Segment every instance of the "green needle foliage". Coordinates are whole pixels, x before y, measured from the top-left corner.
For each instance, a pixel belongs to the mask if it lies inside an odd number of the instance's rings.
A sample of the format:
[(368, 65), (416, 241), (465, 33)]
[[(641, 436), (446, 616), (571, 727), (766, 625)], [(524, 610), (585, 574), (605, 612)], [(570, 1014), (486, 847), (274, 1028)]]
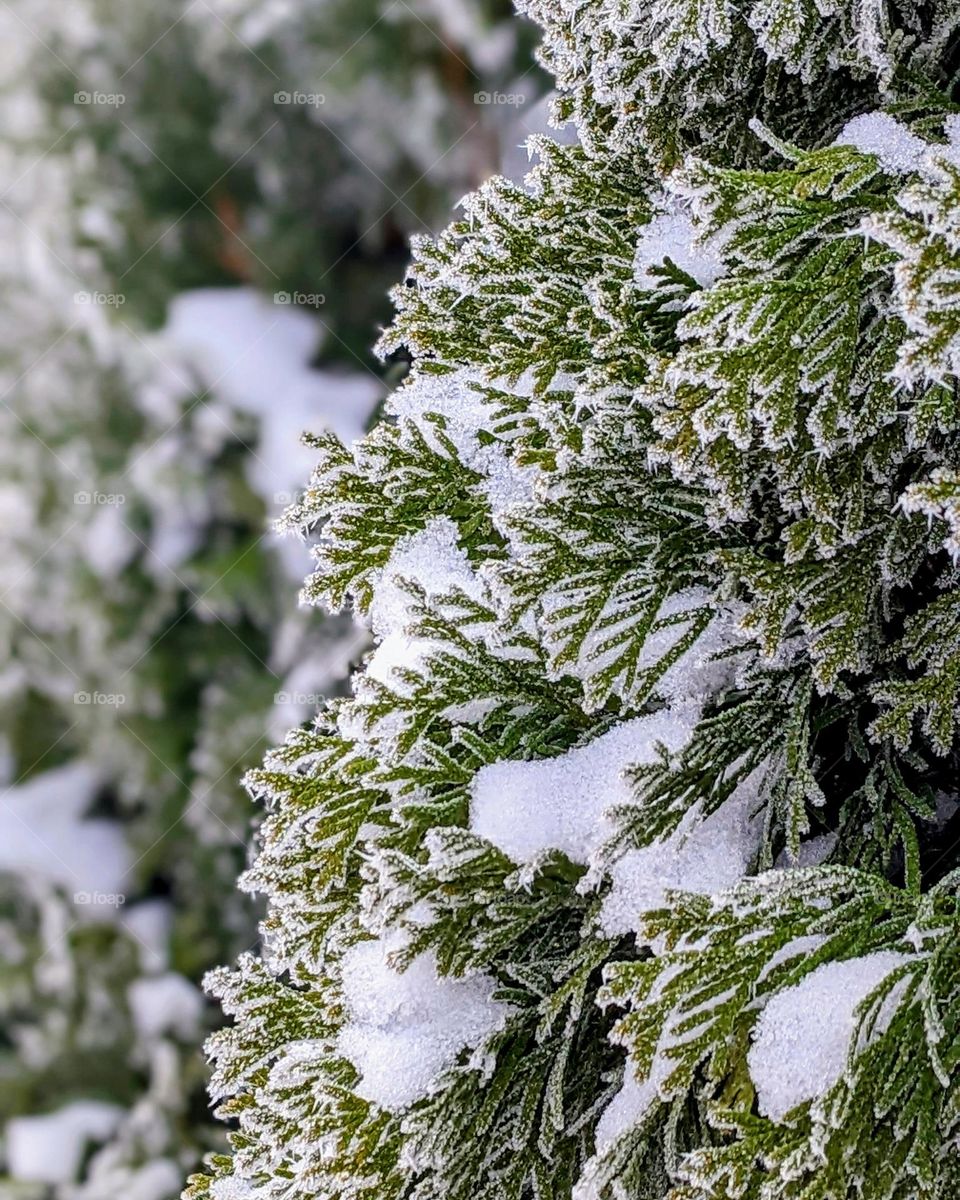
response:
[(465, 200), (461, 217), (437, 239), (419, 238), (381, 353), (409, 352), (414, 368), (369, 436), (350, 448), (324, 438), (312, 485), (286, 519), (317, 543), (305, 599), (368, 620), (377, 645), (342, 698), (272, 754), (248, 782), (268, 811), (245, 887), (268, 898), (264, 952), (210, 978), (234, 1024), (211, 1039), (215, 1097), (234, 1125), (231, 1151), (190, 1184), (191, 1200), (461, 1200), (948, 1200), (960, 1184), (960, 932), (956, 723), (960, 706), (960, 425), (958, 421), (960, 198), (960, 5), (759, 0), (525, 0), (519, 7), (543, 26), (542, 62), (557, 78), (556, 123), (574, 122), (576, 144), (534, 138), (535, 163), (524, 185), (493, 177)]
[(333, 693), (368, 640), (348, 620), (295, 610), (306, 551), (272, 537), (272, 522), (310, 475), (296, 441), (306, 429), (363, 429), (386, 389), (367, 349), (389, 308), (385, 289), (402, 268), (407, 232), (438, 227), (455, 198), (491, 170), (510, 108), (481, 103), (474, 94), (520, 78), (525, 101), (541, 87), (505, 1), (379, 0), (192, 0), (10, 0), (0, 13), (0, 593), (0, 1193), (21, 1200), (172, 1200), (205, 1153), (226, 1144), (207, 1107), (201, 1040), (222, 1021), (198, 986), (207, 970), (257, 944), (256, 906), (233, 887), (247, 859), (250, 802), (238, 781), (284, 730)]

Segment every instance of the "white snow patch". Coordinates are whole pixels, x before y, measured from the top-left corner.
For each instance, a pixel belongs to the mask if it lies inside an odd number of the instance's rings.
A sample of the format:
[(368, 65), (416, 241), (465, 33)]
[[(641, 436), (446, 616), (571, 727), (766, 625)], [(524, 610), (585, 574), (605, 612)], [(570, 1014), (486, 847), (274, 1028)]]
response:
[[(760, 1113), (781, 1122), (789, 1111), (801, 1103), (825, 1094), (841, 1077), (857, 1025), (855, 1013), (858, 1006), (892, 971), (910, 959), (908, 955), (892, 951), (879, 951), (859, 958), (822, 964), (797, 985), (775, 995), (762, 1012), (753, 1031), (753, 1043), (748, 1053), (749, 1072), (757, 1090)], [(893, 1018), (896, 992), (884, 1005), (876, 1032), (882, 1032)]]
[(204, 1006), (203, 996), (197, 987), (180, 974), (169, 972), (155, 977), (143, 977), (132, 982), (128, 989), (128, 1002), (136, 1031), (145, 1041), (150, 1042), (167, 1033), (188, 1040), (196, 1036)]
[(7, 1123), (5, 1133), (7, 1166), (11, 1176), (23, 1181), (53, 1184), (68, 1183), (76, 1179), (87, 1144), (103, 1141), (111, 1136), (123, 1116), (123, 1109), (115, 1105), (96, 1101), (76, 1101), (46, 1115), (13, 1118)]
[[(660, 1090), (676, 1064), (668, 1057), (667, 1050), (682, 1041), (671, 1034), (668, 1023), (663, 1027), (647, 1076), (639, 1078), (631, 1058), (626, 1059), (622, 1087), (601, 1115), (595, 1134), (595, 1155), (586, 1163), (579, 1185), (574, 1189), (573, 1200), (599, 1200), (600, 1193), (595, 1186), (599, 1164), (608, 1150), (626, 1133), (640, 1123), (660, 1097)], [(679, 972), (679, 966), (666, 967), (655, 984), (651, 999), (658, 997), (664, 988)]]
[[(346, 389), (336, 390), (337, 376), (309, 367), (322, 339), (322, 325), (301, 308), (274, 303), (251, 287), (202, 288), (179, 294), (171, 303), (163, 336), (188, 355), (188, 361), (199, 370), (204, 385), (236, 406), (256, 416), (281, 423), (263, 432), (267, 448), (283, 451), (273, 462), (275, 469), (269, 481), (272, 492), (285, 480), (297, 483), (306, 479), (314, 457), (310, 452), (303, 452), (301, 465), (296, 464), (298, 435), (304, 428), (328, 427), (347, 443), (361, 435), (373, 404), (383, 390), (377, 381), (360, 376), (345, 377)], [(292, 439), (282, 435), (293, 429)]]
[(490, 511), (492, 523), (501, 534), (509, 539), (511, 532), (505, 518), (515, 507), (528, 503), (533, 499), (535, 484), (540, 472), (538, 466), (518, 464), (514, 458), (506, 454), (500, 444), (496, 443), (480, 449), (471, 464), (483, 477), (482, 488)]
[[(717, 613), (697, 639), (664, 674), (657, 685), (658, 693), (672, 701), (707, 697), (732, 683), (737, 663), (735, 656), (715, 657), (744, 639), (736, 637), (737, 621), (741, 615), (728, 607)], [(662, 605), (657, 616), (657, 624), (678, 617), (677, 623), (654, 627), (644, 644), (638, 662), (640, 669), (652, 667), (664, 658), (689, 630), (691, 622), (682, 619), (684, 615), (713, 604), (712, 594), (704, 588), (692, 587), (671, 595)]]
[(928, 154), (926, 169), (928, 173), (935, 173), (934, 163), (938, 160), (943, 160), (956, 166), (960, 166), (960, 114), (951, 114), (944, 119), (944, 133), (948, 141), (948, 146), (932, 144), (928, 147)]
[[(478, 435), (482, 431), (492, 435), (496, 403), (487, 399), (478, 388), (483, 382), (475, 370), (464, 369), (441, 376), (419, 374), (394, 392), (386, 403), (388, 412), (415, 425), (429, 444), (442, 453), (446, 453), (440, 440), (436, 417), (442, 418), (443, 435), (455, 446), (459, 460), (482, 477), (481, 484), (495, 525), (503, 534), (502, 517), (513, 506), (531, 499), (539, 469), (534, 466), (520, 466), (507, 452), (508, 436), (495, 435), (499, 440), (482, 442)], [(523, 379), (503, 390), (515, 395), (531, 394), (533, 381)]]
[(817, 952), (825, 943), (827, 939), (824, 935), (813, 934), (796, 937), (776, 950), (764, 966), (759, 977), (760, 982), (765, 981), (774, 970), (795, 958), (808, 956)]
[(664, 210), (656, 215), (640, 229), (634, 262), (635, 279), (642, 288), (650, 290), (664, 286), (664, 278), (653, 273), (652, 268), (662, 266), (666, 257), (704, 288), (712, 286), (727, 271), (722, 257), (723, 241), (718, 237), (703, 238), (689, 210), (676, 198), (664, 195), (660, 201)]
[(149, 1122), (157, 1126), (157, 1108), (149, 1102), (142, 1102), (135, 1109), (129, 1122), (125, 1121), (119, 1135), (96, 1153), (83, 1173), (83, 1180), (79, 1187), (70, 1189), (64, 1200), (121, 1200), (174, 1200), (183, 1189), (185, 1166), (168, 1157), (154, 1158), (138, 1167), (133, 1167), (130, 1162), (131, 1141), (142, 1144), (141, 1137), (149, 1143), (143, 1149), (150, 1154), (161, 1141), (162, 1133), (159, 1128), (153, 1136), (145, 1131)]
[(693, 811), (669, 838), (626, 853), (610, 867), (612, 887), (601, 909), (600, 924), (605, 936), (619, 936), (635, 931), (641, 914), (664, 906), (669, 889), (707, 895), (714, 895), (736, 884), (748, 871), (757, 852), (762, 834), (762, 814), (756, 814), (764, 769), (760, 766), (744, 780), (718, 809), (701, 821)]
[(837, 844), (838, 838), (835, 833), (826, 833), (806, 840), (800, 844), (797, 855), (795, 859), (786, 848), (779, 854), (774, 865), (779, 869), (804, 868), (821, 865), (829, 856)]
[(452, 442), (460, 459), (469, 466), (479, 447), (477, 435), (480, 430), (492, 432), (493, 410), (490, 403), (478, 388), (480, 378), (475, 370), (463, 369), (442, 375), (417, 374), (391, 393), (386, 403), (387, 412), (398, 419), (413, 422), (424, 434), (429, 444), (438, 451), (442, 449), (436, 421), (428, 418), (441, 417), (443, 435)]
[(611, 807), (632, 804), (633, 794), (623, 772), (631, 765), (656, 761), (659, 743), (671, 751), (678, 751), (688, 743), (700, 714), (697, 705), (686, 705), (624, 722), (587, 744), (550, 759), (534, 761), (502, 761), (484, 766), (475, 776), (471, 786), (470, 827), (517, 862), (529, 863), (551, 850), (559, 850), (574, 862), (586, 864), (594, 851), (616, 831), (605, 815)]
[[(303, 432), (330, 429), (348, 445), (361, 436), (384, 389), (373, 375), (314, 369), (310, 364), (321, 340), (322, 325), (300, 307), (274, 303), (252, 287), (199, 289), (179, 294), (170, 305), (167, 323), (159, 338), (197, 371), (204, 387), (229, 404), (259, 419), (259, 437), (246, 462), (250, 486), (260, 495), (269, 511), (277, 515), (307, 486), (317, 453), (300, 443)], [(304, 574), (303, 549), (292, 541), (283, 543), (291, 573), (298, 579)]]
[(94, 573), (102, 579), (115, 578), (137, 552), (138, 541), (124, 521), (121, 508), (116, 505), (103, 505), (98, 508), (87, 524), (82, 533), (84, 560)]
[(183, 1170), (171, 1158), (161, 1158), (145, 1164), (123, 1181), (123, 1200), (166, 1200), (179, 1194), (183, 1187)]
[[(283, 686), (275, 695), (275, 703), (268, 717), (268, 736), (272, 744), (281, 744), (291, 729), (313, 718), (337, 682), (349, 675), (351, 667), (369, 645), (369, 633), (358, 626), (352, 636), (335, 637), (325, 641), (304, 658), (302, 641), (295, 647), (301, 657), (283, 677)], [(274, 663), (271, 667), (279, 674), (281, 669)]]
[(423, 529), (398, 541), (375, 583), (374, 596), (370, 611), (371, 621), (375, 634), (382, 637), (403, 631), (410, 619), (411, 596), (397, 582), (402, 579), (418, 584), (431, 599), (456, 588), (479, 600), (481, 589), (466, 554), (459, 546), (459, 530), (453, 521), (446, 517), (432, 518)]
[(369, 611), (372, 627), (380, 642), (367, 664), (367, 675), (397, 688), (398, 682), (394, 673), (397, 667), (420, 668), (434, 645), (429, 640), (409, 636), (407, 629), (413, 619), (411, 611), (415, 599), (399, 584), (402, 579), (422, 587), (429, 601), (457, 588), (478, 601), (482, 599), (482, 588), (464, 552), (458, 545), (459, 532), (454, 522), (444, 517), (431, 519), (422, 530), (399, 540), (374, 584), (374, 598)]
[(614, 1144), (621, 1136), (640, 1122), (658, 1097), (658, 1089), (669, 1073), (672, 1064), (664, 1055), (655, 1054), (649, 1075), (642, 1080), (638, 1079), (632, 1062), (627, 1060), (622, 1087), (601, 1115), (595, 1132), (596, 1152), (601, 1155)]
[(101, 819), (85, 819), (84, 815), (95, 796), (101, 781), (93, 767), (79, 760), (40, 774), (6, 792), (0, 799), (0, 868), (46, 881), (81, 896), (81, 902), (91, 905), (91, 911), (101, 917), (114, 910), (106, 902), (93, 904), (97, 896), (121, 895), (130, 864), (130, 852), (118, 823)]
[(211, 515), (211, 497), (197, 490), (192, 476), (203, 464), (196, 447), (189, 445), (177, 428), (154, 440), (136, 456), (128, 469), (129, 478), (139, 494), (148, 498), (150, 503), (151, 531), (144, 560), (144, 568), (155, 577), (162, 578), (174, 572), (197, 551), (202, 541), (204, 528)]
[(389, 1109), (401, 1109), (428, 1095), (440, 1076), (454, 1064), (463, 1049), (479, 1047), (504, 1025), (510, 1007), (492, 999), (497, 982), (485, 974), (460, 980), (439, 976), (435, 955), (429, 952), (419, 955), (403, 974), (392, 969), (386, 961), (391, 945), (386, 939), (358, 943), (347, 952), (342, 962), (342, 985), (350, 1019), (338, 1036), (339, 1051), (352, 1062), (362, 1076), (356, 1094)]
[(835, 145), (849, 145), (863, 153), (875, 155), (886, 172), (893, 174), (904, 174), (920, 171), (930, 146), (887, 113), (879, 112), (858, 115), (848, 122), (835, 140)]
[(168, 900), (156, 899), (141, 902), (123, 910), (122, 925), (138, 944), (144, 971), (153, 972), (163, 970), (168, 965), (170, 954), (170, 944), (173, 922), (172, 907)]

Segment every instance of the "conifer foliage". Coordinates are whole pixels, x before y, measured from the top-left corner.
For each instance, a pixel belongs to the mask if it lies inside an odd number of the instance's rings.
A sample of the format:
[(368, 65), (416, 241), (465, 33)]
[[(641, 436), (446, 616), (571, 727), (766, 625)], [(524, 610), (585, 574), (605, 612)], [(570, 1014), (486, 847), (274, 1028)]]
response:
[(576, 123), (577, 144), (534, 139), (535, 165), (523, 186), (495, 177), (466, 200), (462, 217), (436, 241), (421, 239), (381, 352), (411, 352), (415, 367), (374, 430), (350, 448), (323, 436), (312, 486), (285, 520), (317, 541), (305, 597), (336, 611), (348, 605), (370, 623), (377, 644), (344, 698), (273, 753), (249, 781), (268, 809), (247, 888), (266, 895), (265, 952), (210, 980), (235, 1024), (210, 1040), (220, 1112), (235, 1122), (231, 1151), (191, 1184), (194, 1199), (491, 1200), (947, 1200), (960, 1186), (960, 1031), (956, 747), (960, 686), (960, 444), (958, 437), (960, 120), (956, 114), (960, 4), (789, 0), (522, 0), (543, 31), (542, 61), (557, 77), (556, 121)]
[(302, 430), (334, 428), (348, 440), (362, 433), (386, 389), (365, 354), (387, 304), (385, 280), (396, 278), (404, 228), (438, 228), (438, 213), (484, 172), (504, 109), (472, 102), (475, 88), (503, 88), (528, 65), (502, 1), (355, 0), (13, 0), (0, 4), (0, 940), (0, 1195), (26, 1200), (172, 1200), (208, 1152), (226, 1141), (207, 1111), (201, 1042), (220, 1016), (198, 987), (206, 970), (258, 942), (254, 906), (232, 886), (246, 858), (250, 805), (238, 779), (291, 724), (310, 718), (321, 694), (335, 693), (367, 636), (348, 621), (297, 610), (296, 593), (309, 559), (302, 546), (273, 538), (272, 521), (310, 477), (311, 453), (298, 444)]

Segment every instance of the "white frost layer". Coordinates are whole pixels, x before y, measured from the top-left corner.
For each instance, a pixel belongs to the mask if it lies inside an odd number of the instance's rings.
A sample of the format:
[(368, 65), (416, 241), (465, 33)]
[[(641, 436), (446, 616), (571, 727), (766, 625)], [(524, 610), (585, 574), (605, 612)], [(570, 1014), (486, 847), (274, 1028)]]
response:
[[(760, 1113), (780, 1122), (797, 1105), (826, 1093), (840, 1079), (857, 1025), (855, 1009), (896, 968), (910, 959), (908, 955), (891, 951), (880, 951), (860, 958), (820, 965), (799, 984), (775, 995), (764, 1009), (754, 1029), (753, 1043), (748, 1054), (749, 1072), (757, 1090)], [(896, 1007), (892, 997), (884, 1006), (877, 1032), (886, 1028)]]
[(675, 198), (666, 196), (661, 198), (665, 209), (640, 229), (634, 264), (635, 280), (645, 290), (664, 286), (664, 279), (653, 272), (652, 268), (661, 267), (667, 258), (704, 288), (712, 286), (725, 272), (726, 268), (722, 258), (720, 240), (716, 237), (703, 239), (688, 209)]
[(488, 976), (455, 979), (439, 976), (433, 953), (420, 954), (403, 974), (392, 969), (385, 961), (390, 948), (384, 939), (357, 944), (348, 951), (342, 963), (344, 996), (351, 1018), (338, 1035), (339, 1051), (353, 1063), (363, 1078), (355, 1090), (362, 1097), (389, 1109), (401, 1109), (424, 1097), (465, 1048), (477, 1048), (504, 1025), (510, 1007), (491, 999), (498, 984)]
[(478, 601), (482, 595), (482, 589), (464, 551), (458, 546), (459, 532), (454, 522), (444, 517), (430, 520), (423, 530), (399, 540), (375, 583), (370, 615), (374, 633), (382, 640), (367, 664), (367, 675), (395, 686), (394, 669), (401, 666), (420, 668), (432, 647), (429, 641), (408, 636), (407, 629), (412, 620), (413, 597), (399, 583), (403, 580), (418, 584), (430, 600), (457, 588)]
[(5, 1133), (7, 1169), (10, 1175), (23, 1181), (53, 1184), (68, 1183), (75, 1179), (87, 1144), (105, 1141), (114, 1132), (123, 1115), (123, 1109), (115, 1105), (93, 1101), (77, 1101), (46, 1115), (14, 1118), (7, 1123)]
[(197, 987), (180, 974), (169, 972), (158, 976), (137, 978), (128, 988), (128, 1000), (135, 1029), (144, 1040), (152, 1041), (166, 1033), (188, 1040), (196, 1036), (204, 1005), (203, 996)]
[(493, 843), (516, 862), (529, 863), (550, 850), (560, 850), (573, 861), (586, 864), (594, 851), (614, 833), (614, 827), (605, 815), (611, 807), (632, 804), (633, 794), (623, 772), (634, 764), (656, 762), (659, 743), (674, 752), (687, 745), (699, 716), (699, 707), (690, 704), (627, 721), (584, 746), (551, 759), (530, 762), (503, 761), (487, 765), (477, 772), (471, 785), (470, 826), (473, 831)]
[[(6, 792), (0, 801), (0, 868), (35, 877), (63, 887), (72, 893), (90, 893), (80, 903), (96, 904), (98, 897), (122, 893), (130, 863), (130, 852), (117, 822), (83, 817), (95, 796), (100, 782), (96, 771), (87, 763), (75, 762), (40, 774)], [(92, 910), (101, 917), (113, 911), (105, 901)]]
[(612, 887), (601, 908), (600, 923), (605, 936), (619, 936), (636, 931), (640, 914), (665, 906), (667, 890), (680, 890), (710, 896), (736, 884), (750, 869), (762, 836), (762, 816), (756, 814), (764, 768), (758, 768), (738, 786), (728, 799), (710, 816), (696, 824), (696, 813), (667, 839), (626, 853), (610, 869)]
[(836, 145), (849, 145), (863, 153), (876, 155), (884, 171), (894, 174), (905, 174), (919, 171), (923, 166), (925, 157), (930, 147), (924, 140), (911, 133), (908, 129), (890, 115), (882, 112), (859, 115), (847, 123), (835, 141)]

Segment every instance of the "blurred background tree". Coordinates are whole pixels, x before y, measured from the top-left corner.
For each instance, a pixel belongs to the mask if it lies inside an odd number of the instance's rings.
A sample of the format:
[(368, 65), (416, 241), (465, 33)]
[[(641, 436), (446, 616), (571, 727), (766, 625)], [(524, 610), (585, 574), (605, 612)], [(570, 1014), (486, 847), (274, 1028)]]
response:
[[(0, 721), (3, 791), (0, 801), (0, 1113), (4, 1194), (25, 1198), (167, 1200), (220, 1136), (209, 1122), (198, 1047), (215, 1016), (196, 985), (205, 970), (256, 943), (255, 916), (233, 885), (246, 860), (253, 811), (237, 782), (265, 748), (337, 690), (366, 637), (348, 622), (296, 611), (296, 594), (309, 562), (303, 547), (274, 540), (270, 523), (306, 483), (313, 456), (298, 437), (330, 427), (347, 440), (359, 435), (403, 364), (384, 374), (367, 350), (389, 311), (386, 287), (402, 276), (409, 234), (439, 227), (452, 203), (514, 151), (541, 86), (522, 27), (497, 0), (191, 0), (14, 1), (0, 7), (0, 242)], [(530, 106), (496, 102), (508, 90)]]

